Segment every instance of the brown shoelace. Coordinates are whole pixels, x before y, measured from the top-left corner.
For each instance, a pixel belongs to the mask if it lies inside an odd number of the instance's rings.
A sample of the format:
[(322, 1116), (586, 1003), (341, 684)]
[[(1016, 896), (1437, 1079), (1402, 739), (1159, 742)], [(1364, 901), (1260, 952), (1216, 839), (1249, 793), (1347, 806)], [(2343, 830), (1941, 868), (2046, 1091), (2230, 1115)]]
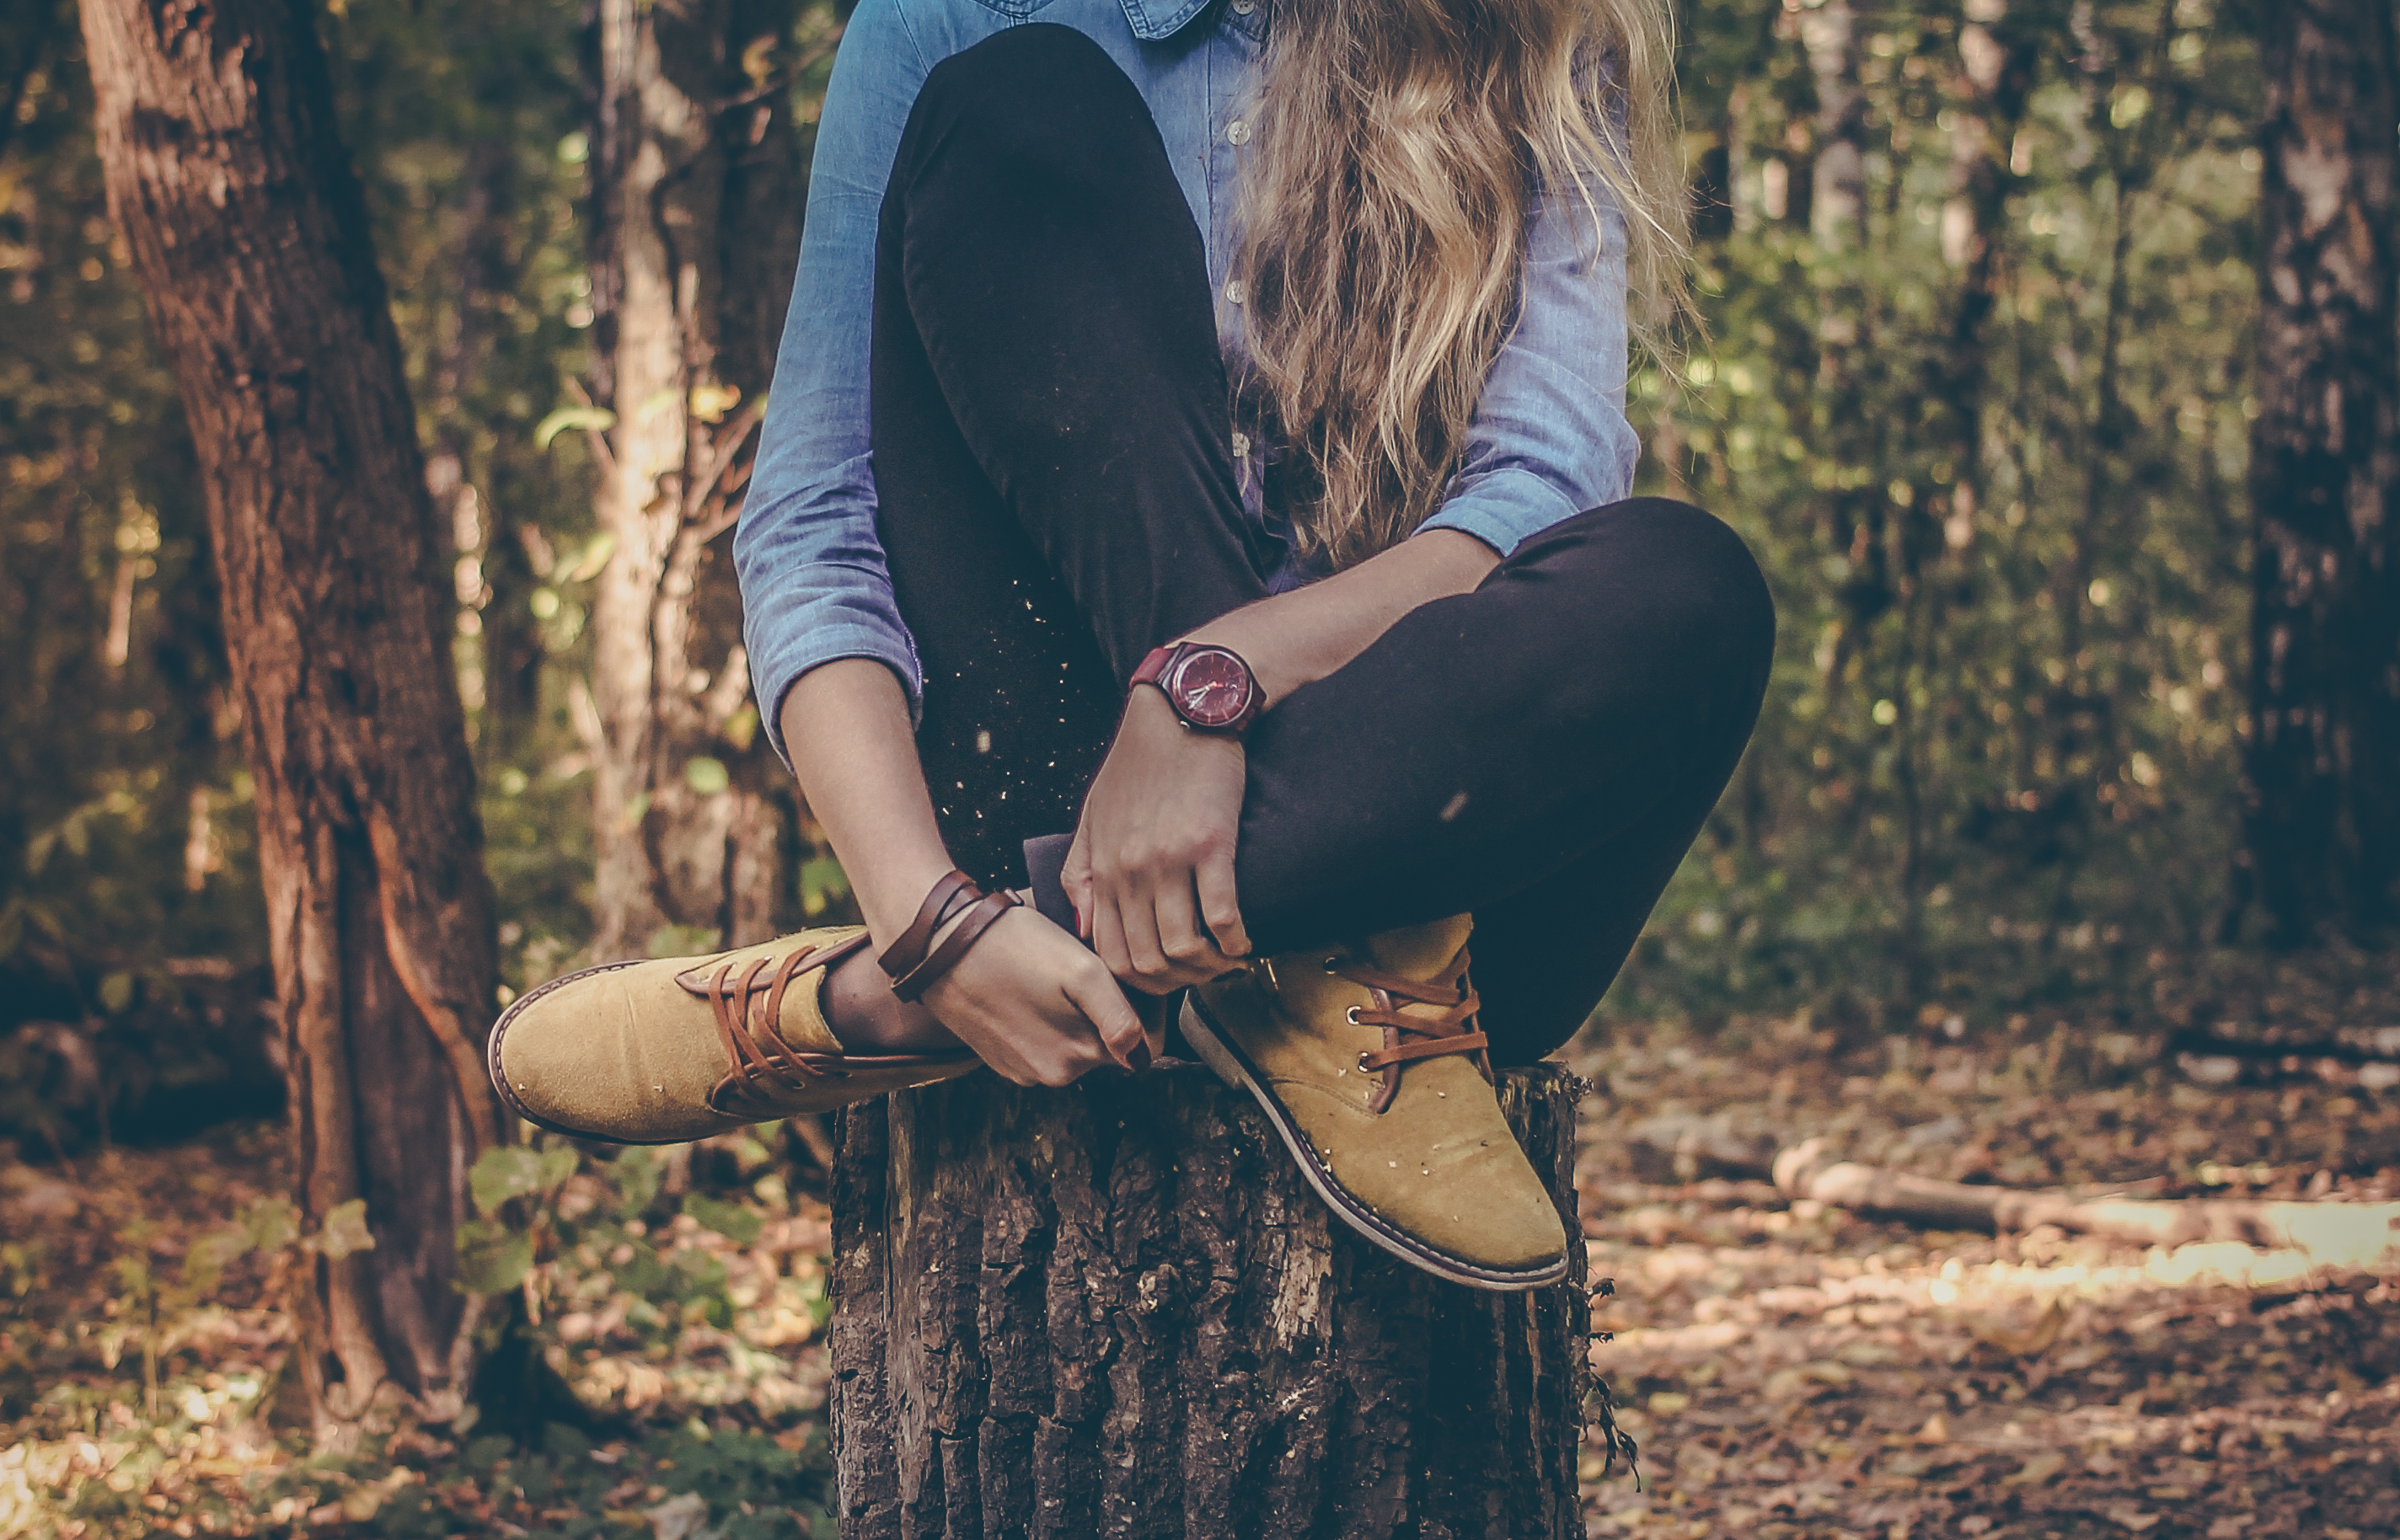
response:
[[(1352, 1008), (1348, 1018), (1356, 1024), (1382, 1028), (1385, 1039), (1383, 1049), (1361, 1053), (1357, 1063), (1362, 1071), (1382, 1074), (1383, 1081), (1369, 1107), (1377, 1114), (1386, 1110), (1396, 1096), (1405, 1064), (1452, 1055), (1470, 1056), (1487, 1083), (1492, 1077), (1487, 1055), (1488, 1038), (1475, 1024), (1480, 999), (1466, 978), (1469, 959), (1464, 947), (1446, 968), (1430, 979), (1411, 979), (1380, 971), (1360, 962), (1328, 959), (1328, 971), (1371, 991), (1372, 1006)], [(1440, 1007), (1434, 1015), (1403, 1014), (1402, 1005)]]
[(787, 988), (802, 972), (831, 965), (864, 943), (864, 938), (832, 948), (800, 945), (779, 960), (770, 954), (742, 964), (729, 959), (709, 976), (699, 990), (708, 1002), (731, 1068), (708, 1098), (720, 1111), (736, 1111), (727, 1101), (737, 1095), (752, 1106), (770, 1104), (775, 1097), (798, 1092), (816, 1080), (848, 1078), (835, 1057), (793, 1048), (780, 1034), (781, 1011)]

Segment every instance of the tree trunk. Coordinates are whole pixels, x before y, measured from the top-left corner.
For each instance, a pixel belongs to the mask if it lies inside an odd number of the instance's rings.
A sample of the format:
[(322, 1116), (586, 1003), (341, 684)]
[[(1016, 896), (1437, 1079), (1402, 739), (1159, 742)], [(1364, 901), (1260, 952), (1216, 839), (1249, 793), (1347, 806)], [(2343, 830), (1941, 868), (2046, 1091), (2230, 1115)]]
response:
[(109, 194), (192, 428), (207, 499), (229, 659), (252, 774), (286, 1067), (297, 1200), (308, 1230), (361, 1199), (374, 1247), (320, 1247), (295, 1279), (293, 1383), (305, 1389), (321, 1433), (396, 1399), (439, 1416), (459, 1406), (471, 1356), (469, 1301), (457, 1289), (452, 1230), (468, 1209), (464, 1173), (479, 1152), (505, 1137), (481, 1056), (496, 986), (492, 909), (449, 643), (447, 583), (393, 329), (355, 173), (340, 143), (312, 8), (290, 0), (86, 0), (82, 11)]
[(1868, 102), (1858, 78), (1855, 15), (1848, 0), (1825, 0), (1821, 6), (1799, 12), (1798, 26), (1817, 90), (1818, 108), (1810, 202), (1810, 225), (1819, 244), (1833, 250), (1853, 249), (1864, 240), (1867, 214), (1864, 150)]
[[(1251, 1103), (1194, 1065), (1060, 1093), (1021, 1090), (981, 1077), (891, 1097), (847, 1113), (835, 1190), (833, 1425), (844, 1540), (946, 1535), (1208, 1537), (1475, 1536), (1501, 1540), (1582, 1536), (1575, 1475), (1587, 1384), (1588, 1306), (1580, 1246), (1567, 1283), (1529, 1294), (1484, 1294), (1433, 1280), (1333, 1223)], [(1575, 1076), (1547, 1065), (1504, 1076), (1504, 1101), (1575, 1234)]]
[(613, 546), (593, 602), (593, 711), (583, 715), (595, 769), (595, 958), (748, 944), (774, 934), (784, 860), (771, 761), (757, 743), (730, 572), (711, 546), (732, 524), (770, 376), (797, 248), (799, 176), (787, 98), (793, 0), (598, 0), (593, 216), (599, 404), (615, 417), (604, 436), (596, 521)]
[[(497, 596), (486, 571), (490, 557), (501, 549), (502, 533), (492, 527), (491, 507), (476, 482), (476, 436), (467, 400), (493, 354), (495, 300), (512, 292), (517, 276), (510, 257), (513, 209), (510, 196), (514, 148), (503, 137), (480, 138), (467, 149), (463, 202), (445, 241), (443, 267), (453, 285), (438, 328), (430, 372), (433, 426), (427, 474), (438, 530), (446, 531), (455, 552), (454, 596), (469, 635), (476, 639), (475, 661), (461, 670), (460, 689), (468, 709), (479, 711), (488, 748), (493, 726), (510, 721), (509, 710), (493, 710), (493, 679), (508, 679), (506, 665), (495, 670), (485, 613)], [(519, 702), (505, 682), (498, 693), (505, 708)]]
[(2253, 435), (2252, 490), (2255, 512), (2252, 732), (2248, 747), (2248, 883), (2284, 943), (2302, 942), (2337, 918), (2365, 926), (2389, 920), (2400, 860), (2400, 543), (2393, 537), (2400, 374), (2394, 305), (2395, 97), (2393, 21), (2389, 6), (2356, 0), (2296, 0), (2263, 10), (2264, 109), (2257, 417)]
[(1942, 214), (1941, 241), (1946, 263), (1961, 270), (1949, 342), (1933, 380), (1937, 409), (1947, 416), (1940, 427), (1955, 445), (1956, 477), (1944, 541), (1957, 550), (1971, 543), (1974, 518), (1983, 491), (1984, 409), (1989, 358), (1984, 332), (2007, 276), (2003, 240), (2008, 205), (2020, 175), (2010, 164), (2035, 78), (2041, 35), (2038, 21), (2008, 19), (2005, 0), (1972, 0), (1958, 39), (1961, 70), (1956, 83), (1958, 107), (1951, 135), (1951, 194)]

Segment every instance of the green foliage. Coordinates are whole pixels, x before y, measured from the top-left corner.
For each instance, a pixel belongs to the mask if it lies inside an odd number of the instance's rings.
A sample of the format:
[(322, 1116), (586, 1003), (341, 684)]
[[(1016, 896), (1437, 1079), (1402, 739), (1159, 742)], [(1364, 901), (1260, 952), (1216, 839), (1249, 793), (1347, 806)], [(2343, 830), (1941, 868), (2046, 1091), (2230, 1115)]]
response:
[[(1685, 145), (1704, 202), (1697, 277), (1705, 332), (1678, 370), (1637, 371), (1628, 411), (1647, 443), (1642, 490), (1681, 492), (1733, 521), (1762, 558), (1781, 610), (1780, 651), (1755, 746), (1628, 968), (1616, 1009), (1707, 1011), (1851, 991), (1869, 998), (2045, 997), (2139, 974), (2153, 949), (2206, 944), (2219, 923), (2237, 815), (2245, 630), (2247, 386), (2257, 65), (2242, 18), (2205, 0), (2012, 0), (2004, 7), (1862, 10), (1848, 74), (1862, 97), (1866, 216), (1857, 240), (1830, 244), (1810, 228), (1808, 191), (1826, 131), (1802, 23), (1814, 10), (1696, 0), (1680, 14)], [(124, 1033), (108, 1064), (181, 1051), (158, 1022), (191, 1000), (162, 958), (256, 965), (266, 951), (236, 701), (226, 688), (191, 450), (105, 215), (72, 7), (43, 4), (0, 29), (1, 81), (33, 60), (0, 131), (0, 645), (12, 665), (0, 678), (0, 1122), (61, 1140), (59, 1054), (6, 1039), (20, 1015)], [(444, 523), (457, 672), (482, 778), (486, 862), (499, 893), (507, 985), (523, 991), (572, 963), (591, 929), (590, 613), (614, 547), (589, 518), (597, 410), (580, 392), (599, 316), (579, 211), (591, 163), (570, 0), (361, 2), (323, 18)], [(803, 135), (812, 131), (841, 7), (824, 4), (741, 60), (755, 84), (790, 88)], [(816, 922), (852, 912), (845, 876), (821, 845), (795, 852), (798, 907)], [(1988, 48), (2025, 61), (2021, 113), (1982, 94), (1969, 55)], [(1998, 175), (1988, 269), (1974, 260), (1976, 157)], [(726, 786), (727, 760), (710, 755), (676, 770), (702, 796)], [(712, 934), (672, 929), (646, 940), (670, 953), (715, 946)], [(754, 711), (726, 735), (739, 748), (759, 727)]]
[(534, 432), (534, 443), (538, 448), (548, 449), (560, 433), (570, 430), (601, 431), (615, 426), (615, 413), (594, 406), (568, 406), (554, 410), (542, 418)]
[[(65, 937), (164, 957), (264, 954), (264, 924), (252, 869), (249, 787), (231, 740), (240, 717), (225, 690), (202, 509), (188, 436), (111, 223), (89, 129), (91, 104), (74, 7), (34, 0), (0, 23), (0, 653), (8, 662), (0, 673), (0, 1033), (24, 1012), (57, 1015), (35, 979)], [(120, 971), (98, 1003), (121, 1012), (133, 986)]]
[[(1632, 416), (1650, 435), (1644, 488), (1681, 491), (1734, 522), (1762, 559), (1778, 600), (1781, 634), (1770, 696), (1748, 761), (1657, 916), (1615, 1004), (1626, 1010), (1709, 1008), (1848, 988), (1876, 998), (1996, 992), (2030, 999), (2137, 971), (2153, 947), (2205, 946), (2220, 917), (2235, 831), (2246, 608), (2245, 452), (2255, 66), (2245, 37), (2213, 23), (2207, 0), (2066, 6), (2014, 0), (1976, 43), (1955, 10), (1861, 13), (1854, 75), (1867, 103), (1865, 234), (1838, 244), (1808, 227), (1804, 201), (1824, 126), (1797, 14), (1704, 4), (1690, 15), (1685, 110), (1702, 168), (1722, 177), (1727, 203), (1699, 247), (1699, 301), (1710, 333), (1679, 379), (1648, 369), (1633, 381)], [(2020, 121), (1970, 101), (1964, 57), (1975, 47), (2025, 49), (2032, 88)], [(1991, 155), (2001, 193), (1986, 288), (1976, 288), (1968, 163)]]
[(684, 1203), (684, 1212), (706, 1228), (724, 1235), (740, 1247), (753, 1244), (762, 1232), (763, 1220), (755, 1209), (743, 1205), (722, 1203), (695, 1192)]
[(34, 1231), (0, 1241), (0, 1533), (130, 1539), (188, 1527), (210, 1533), (327, 1532), (369, 1535), (831, 1535), (830, 1475), (823, 1414), (824, 1210), (790, 1202), (767, 1148), (746, 1135), (684, 1151), (587, 1160), (564, 1141), (498, 1152), (474, 1173), (485, 1240), (522, 1258), (512, 1275), (473, 1280), (509, 1297), (480, 1313), (488, 1331), (512, 1320), (512, 1362), (546, 1367), (572, 1393), (530, 1405), (498, 1374), (448, 1424), (371, 1419), (340, 1454), (312, 1449), (309, 1428), (285, 1425), (282, 1302), (307, 1257), (355, 1244), (367, 1215), (347, 1205), (308, 1235), (285, 1200), (257, 1197), (253, 1177), (274, 1183), (275, 1141), (263, 1136), (100, 1156), (79, 1179), (7, 1187)]
[[(470, 1190), (481, 1218), (459, 1227), (457, 1241), (464, 1287), (476, 1293), (498, 1294), (532, 1287), (533, 1294), (578, 1294), (587, 1283), (604, 1279), (633, 1296), (627, 1317), (669, 1340), (683, 1325), (698, 1322), (723, 1329), (735, 1312), (725, 1264), (707, 1249), (660, 1245), (661, 1163), (645, 1149), (628, 1149), (607, 1163), (589, 1165), (609, 1201), (566, 1201), (567, 1184), (588, 1165), (574, 1145), (561, 1140), (539, 1148), (511, 1147), (487, 1152), (470, 1172)], [(757, 1205), (693, 1191), (667, 1210), (665, 1233), (673, 1233), (675, 1214), (745, 1248), (759, 1241), (767, 1220)], [(763, 1147), (743, 1141), (756, 1163), (766, 1162)]]

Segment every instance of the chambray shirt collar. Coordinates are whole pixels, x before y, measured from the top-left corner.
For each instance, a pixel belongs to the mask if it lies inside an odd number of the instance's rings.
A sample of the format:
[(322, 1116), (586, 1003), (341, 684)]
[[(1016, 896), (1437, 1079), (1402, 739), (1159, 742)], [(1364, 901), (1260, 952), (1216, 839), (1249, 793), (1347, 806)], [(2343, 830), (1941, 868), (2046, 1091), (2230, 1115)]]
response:
[[(1144, 42), (1162, 41), (1181, 30), (1217, 0), (1122, 0), (1123, 10), (1135, 35)], [(1255, 38), (1263, 34), (1265, 0), (1226, 0), (1225, 8), (1229, 23)]]

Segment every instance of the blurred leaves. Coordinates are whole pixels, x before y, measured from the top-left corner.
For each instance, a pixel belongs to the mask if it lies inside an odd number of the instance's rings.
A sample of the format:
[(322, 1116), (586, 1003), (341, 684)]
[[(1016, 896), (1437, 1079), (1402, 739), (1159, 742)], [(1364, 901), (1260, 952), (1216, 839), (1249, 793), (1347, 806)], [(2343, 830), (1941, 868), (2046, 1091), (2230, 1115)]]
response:
[(542, 419), (534, 431), (535, 446), (547, 450), (560, 433), (571, 430), (601, 431), (613, 427), (616, 421), (615, 414), (604, 408), (591, 405), (572, 405), (554, 410)]
[[(0, 1179), (8, 1238), (0, 1244), (0, 1526), (8, 1533), (127, 1539), (173, 1532), (339, 1533), (414, 1540), (528, 1533), (652, 1540), (659, 1508), (697, 1534), (785, 1539), (833, 1533), (825, 1424), (824, 1209), (786, 1200), (778, 1172), (755, 1139), (589, 1163), (562, 1144), (494, 1165), (485, 1192), (537, 1185), (500, 1206), (514, 1227), (489, 1224), (482, 1253), (463, 1256), (471, 1288), (538, 1302), (537, 1349), (579, 1398), (520, 1428), (472, 1404), (450, 1421), (397, 1426), (373, 1418), (358, 1441), (330, 1451), (275, 1424), (278, 1383), (291, 1329), (283, 1309), (301, 1235), (290, 1204), (258, 1192), (280, 1182), (281, 1140), (265, 1130), (168, 1152), (109, 1152), (36, 1208), (21, 1206), (32, 1189)], [(744, 1244), (675, 1213), (698, 1199)], [(661, 1178), (670, 1169), (711, 1182), (661, 1199)], [(534, 1258), (535, 1236), (572, 1229), (576, 1245)], [(353, 1222), (338, 1209), (314, 1246)]]
[(2010, 0), (1971, 10), (1859, 11), (1848, 70), (1861, 94), (1867, 199), (1861, 236), (1837, 243), (1812, 226), (1808, 191), (1826, 132), (1798, 6), (1769, 13), (1704, 0), (1686, 12), (1684, 114), (1703, 195), (1698, 286), (1709, 338), (1678, 380), (1637, 370), (1628, 412), (1647, 442), (1642, 485), (1710, 505), (1741, 530), (1765, 566), (1779, 606), (1780, 648), (1751, 754), (1647, 932), (1611, 1009), (1705, 1009), (1848, 990), (1884, 999), (1946, 990), (2032, 1001), (2135, 976), (2151, 948), (2207, 946), (2222, 911), (2235, 834), (2247, 617), (2245, 493), (2257, 75), (2248, 39), (2202, 0), (2086, 4)]

